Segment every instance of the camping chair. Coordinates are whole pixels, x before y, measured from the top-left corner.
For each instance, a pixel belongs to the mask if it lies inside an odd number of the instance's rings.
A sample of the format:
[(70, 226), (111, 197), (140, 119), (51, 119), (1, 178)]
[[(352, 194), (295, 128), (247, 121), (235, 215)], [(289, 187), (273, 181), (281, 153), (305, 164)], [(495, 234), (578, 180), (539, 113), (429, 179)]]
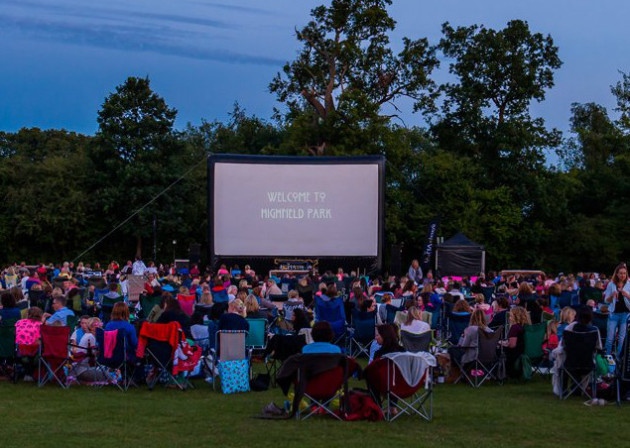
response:
[(356, 309), (352, 309), (352, 327), (348, 329), (349, 342), (348, 343), (348, 353), (353, 357), (357, 357), (362, 354), (369, 358), (369, 348), (375, 336), (376, 317), (377, 311), (367, 312), (362, 312)]
[(195, 294), (186, 295), (182, 294), (178, 294), (177, 299), (182, 309), (188, 316), (192, 316), (194, 311), (195, 299)]
[(15, 325), (0, 325), (0, 375), (4, 376), (14, 382), (17, 382), (17, 360), (15, 336)]
[(595, 357), (597, 344), (598, 332), (595, 331), (582, 333), (570, 331), (564, 331), (562, 343), (564, 348), (565, 360), (559, 370), (559, 374), (561, 390), (560, 399), (565, 399), (572, 395), (579, 390), (590, 399), (596, 398), (596, 368)]
[(120, 296), (112, 298), (105, 296), (101, 296), (101, 319), (105, 325), (110, 319), (112, 310), (116, 303), (120, 302), (124, 302), (124, 296)]
[[(376, 402), (382, 405), (386, 421), (392, 421), (404, 414), (416, 415), (428, 421), (432, 420), (433, 411), (432, 407), (433, 391), (432, 368), (437, 365), (436, 358), (430, 354), (425, 352), (417, 353), (402, 352), (387, 354), (371, 363), (365, 370), (364, 374), (368, 387)], [(398, 412), (393, 414), (392, 410), (397, 408)], [(383, 395), (386, 400), (380, 400)]]
[(71, 334), (71, 327), (67, 326), (53, 326), (44, 324), (40, 326), (41, 342), (39, 348), (39, 373), (38, 386), (41, 387), (50, 381), (54, 380), (64, 389), (68, 387), (66, 383), (66, 375), (63, 368), (71, 363), (68, 348), (69, 339)]
[(396, 319), (396, 315), (400, 310), (401, 312), (401, 308), (390, 304), (385, 304), (386, 314), (386, 323), (390, 323), (391, 324), (395, 323)]
[[(292, 407), (292, 413), (297, 419), (304, 420), (314, 415), (323, 414), (330, 415), (339, 420), (343, 419), (332, 407), (334, 402), (342, 403), (341, 397), (343, 392), (347, 397), (347, 381), (349, 377), (357, 368), (357, 364), (353, 359), (341, 354), (296, 354), (287, 359), (279, 369), (276, 379), (284, 394), (288, 394), (291, 385), (294, 384), (294, 395)], [(309, 405), (302, 407), (301, 405), (305, 400)]]
[(180, 381), (173, 375), (175, 355), (183, 335), (179, 322), (172, 322), (163, 324), (144, 322), (140, 330), (138, 337), (139, 340), (136, 354), (137, 358), (144, 360), (146, 366), (151, 366), (152, 370), (145, 380), (150, 391), (153, 389), (162, 376), (168, 383), (175, 384), (180, 390), (184, 390), (192, 385), (186, 380)]
[(541, 322), (543, 322), (548, 325), (549, 323), (555, 319), (555, 314), (544, 311), (543, 311), (541, 315)]
[(346, 332), (346, 319), (343, 300), (340, 298), (333, 298), (328, 301), (324, 301), (321, 297), (317, 296), (315, 298), (315, 310), (316, 322), (322, 321), (326, 321), (330, 323), (335, 335), (334, 343), (338, 344), (342, 343)]
[(464, 365), (456, 359), (453, 359), (460, 369), (460, 377), (455, 381), (458, 382), (464, 378), (473, 388), (479, 388), (486, 380), (493, 379), (502, 384), (505, 377), (505, 359), (499, 343), (503, 336), (503, 328), (499, 327), (497, 331), (492, 332), (478, 331), (477, 347), (471, 347), (467, 349), (476, 351), (475, 359), (471, 362)]
[(151, 296), (141, 295), (139, 299), (141, 308), (143, 315), (144, 319), (148, 318), (151, 311), (156, 305), (159, 306), (161, 305), (162, 297), (160, 296)]
[(246, 337), (245, 344), (247, 349), (253, 352), (255, 350), (261, 351), (265, 349), (267, 341), (267, 320), (263, 318), (248, 318), (246, 319), (249, 324), (249, 330)]
[(276, 334), (269, 340), (265, 349), (265, 365), (271, 380), (271, 385), (275, 387), (276, 383), (275, 379), (279, 366), (287, 359), (293, 355), (301, 353), (302, 348), (306, 343), (306, 337), (302, 334), (297, 335), (293, 334)]
[(450, 344), (455, 345), (459, 343), (460, 338), (464, 331), (469, 325), (470, 319), (470, 313), (462, 314), (450, 313), (448, 317), (448, 324), (449, 336), (448, 340)]
[[(547, 323), (541, 321), (541, 323), (524, 326), (524, 352), (522, 356), (527, 358), (532, 368), (532, 371), (542, 375), (541, 369), (545, 360), (545, 353), (542, 347), (542, 345), (546, 337)], [(525, 379), (529, 379), (526, 376)]]
[(605, 345), (607, 334), (607, 327), (608, 323), (609, 313), (603, 313), (599, 311), (593, 312), (593, 317), (592, 324), (599, 329), (601, 340), (602, 347), (606, 346)]
[(433, 339), (433, 331), (428, 331), (418, 334), (412, 333), (407, 331), (401, 330), (400, 335), (401, 343), (405, 350), (405, 351), (414, 353), (423, 352), (429, 352), (431, 343)]
[(249, 391), (250, 369), (250, 361), (251, 353), (246, 347), (247, 331), (237, 330), (221, 330), (216, 332), (216, 340), (215, 345), (216, 349), (211, 350), (212, 355), (211, 359), (212, 363), (210, 369), (213, 379), (213, 389), (217, 389), (217, 379), (221, 380), (221, 388), (223, 393), (245, 392)]
[(133, 373), (135, 370), (135, 353), (129, 350), (127, 343), (127, 334), (126, 330), (122, 329), (106, 331), (101, 328), (97, 328), (96, 333), (96, 339), (99, 350), (96, 358), (97, 368), (105, 373), (108, 379), (108, 383), (116, 386), (122, 391), (126, 391), (133, 383)]

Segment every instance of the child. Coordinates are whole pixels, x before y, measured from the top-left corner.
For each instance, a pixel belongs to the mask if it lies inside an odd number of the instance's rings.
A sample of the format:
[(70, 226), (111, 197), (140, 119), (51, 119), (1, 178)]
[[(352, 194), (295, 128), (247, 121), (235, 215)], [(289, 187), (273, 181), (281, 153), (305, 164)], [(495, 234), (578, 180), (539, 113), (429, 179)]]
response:
[(474, 295), (475, 306), (474, 304), (474, 310), (478, 309), (483, 311), (486, 317), (487, 321), (489, 321), (491, 316), (492, 316), (493, 312), (491, 305), (485, 302), (485, 296), (480, 293)]
[(546, 333), (546, 337), (544, 341), (542, 347), (548, 358), (551, 351), (558, 347), (559, 343), (558, 330), (558, 321), (554, 320), (548, 323)]

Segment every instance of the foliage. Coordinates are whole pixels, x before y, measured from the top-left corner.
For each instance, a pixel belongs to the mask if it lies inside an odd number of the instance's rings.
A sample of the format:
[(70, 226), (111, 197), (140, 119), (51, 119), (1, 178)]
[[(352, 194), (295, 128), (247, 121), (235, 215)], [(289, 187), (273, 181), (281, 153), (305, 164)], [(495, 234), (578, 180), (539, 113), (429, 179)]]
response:
[(312, 20), (303, 28), (296, 32), (297, 39), (304, 46), (295, 61), (285, 64), (282, 74), (278, 73), (269, 86), (271, 92), (276, 94), (278, 100), (288, 106), (287, 123), (298, 127), (302, 144), (311, 154), (322, 155), (338, 144), (338, 139), (342, 129), (356, 133), (369, 128), (373, 124), (380, 125), (388, 123), (390, 117), (384, 115), (382, 109), (385, 104), (394, 104), (400, 97), (408, 97), (420, 101), (425, 97), (424, 92), (433, 85), (429, 75), (438, 62), (426, 39), (411, 40), (403, 38), (403, 49), (396, 55), (389, 46), (390, 40), (388, 34), (395, 28), (395, 23), (386, 10), (392, 0), (332, 0), (330, 7), (318, 6), (311, 11)]

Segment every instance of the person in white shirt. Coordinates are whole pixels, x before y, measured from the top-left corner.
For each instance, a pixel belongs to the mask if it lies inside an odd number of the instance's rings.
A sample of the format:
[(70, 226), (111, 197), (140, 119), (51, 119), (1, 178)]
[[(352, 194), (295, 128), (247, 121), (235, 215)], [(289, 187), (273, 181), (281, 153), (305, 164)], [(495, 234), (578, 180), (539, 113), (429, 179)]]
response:
[(136, 257), (136, 259), (132, 266), (132, 275), (141, 276), (145, 275), (144, 274), (147, 269), (144, 263), (141, 259), (140, 257)]

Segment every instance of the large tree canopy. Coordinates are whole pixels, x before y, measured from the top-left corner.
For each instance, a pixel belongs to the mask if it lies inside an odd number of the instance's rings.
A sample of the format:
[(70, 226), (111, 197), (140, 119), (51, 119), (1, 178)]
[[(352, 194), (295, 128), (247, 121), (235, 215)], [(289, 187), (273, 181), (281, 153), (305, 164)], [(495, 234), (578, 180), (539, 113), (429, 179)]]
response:
[[(287, 120), (311, 129), (311, 133), (301, 133), (301, 138), (312, 154), (322, 155), (328, 146), (337, 144), (339, 128), (364, 129), (377, 121), (387, 120), (382, 107), (387, 104), (395, 105), (396, 100), (401, 97), (410, 97), (419, 102), (423, 97), (423, 92), (432, 85), (429, 75), (438, 62), (426, 39), (403, 39), (403, 50), (396, 54), (390, 47), (389, 33), (395, 28), (395, 22), (389, 15), (386, 8), (391, 4), (391, 0), (333, 0), (329, 6), (318, 6), (311, 11), (312, 20), (301, 30), (296, 31), (297, 39), (303, 46), (297, 58), (284, 66), (282, 74), (278, 74), (270, 84), (270, 91), (276, 94), (279, 101), (288, 105)], [(310, 118), (302, 117), (306, 113)]]

